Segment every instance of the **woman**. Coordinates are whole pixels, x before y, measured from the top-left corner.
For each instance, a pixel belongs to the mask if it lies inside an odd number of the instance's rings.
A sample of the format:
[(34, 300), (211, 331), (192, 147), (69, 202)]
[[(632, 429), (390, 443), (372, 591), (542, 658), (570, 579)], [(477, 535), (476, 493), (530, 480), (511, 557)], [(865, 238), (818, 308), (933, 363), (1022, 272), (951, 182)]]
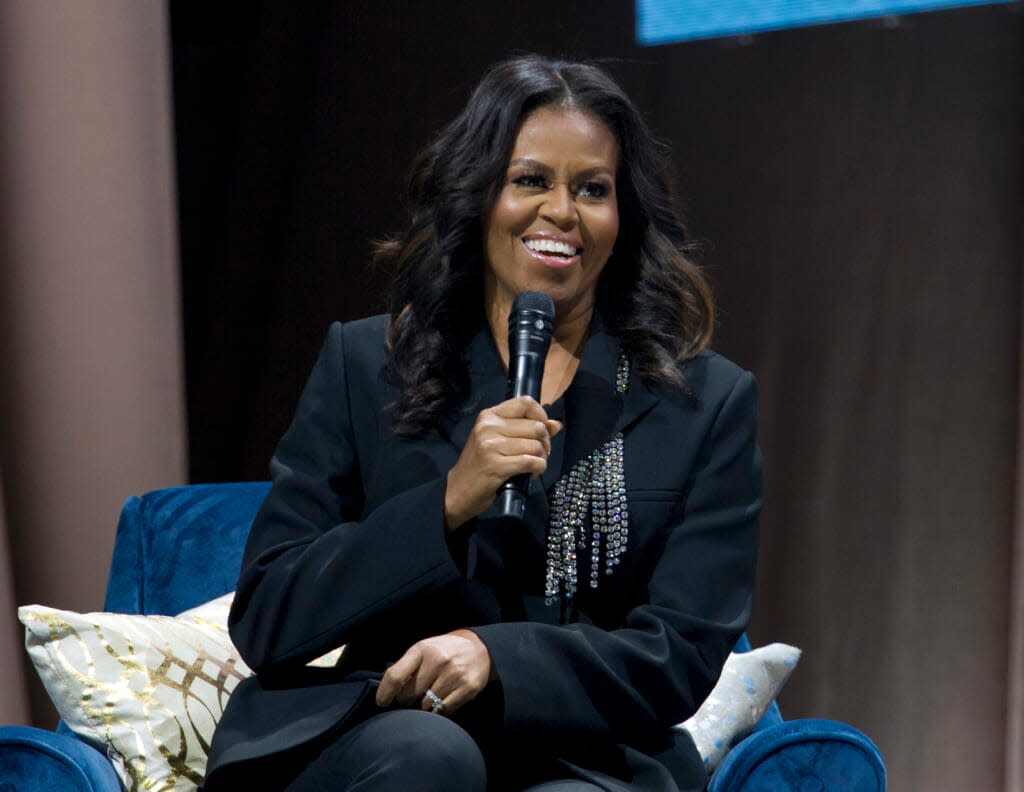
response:
[[(666, 161), (637, 111), (618, 86), (599, 68), (530, 56), (499, 64), (484, 77), (460, 115), (420, 156), (413, 171), (410, 228), (378, 252), (397, 271), (391, 315), (332, 327), (293, 420), (271, 463), (273, 486), (252, 528), (231, 616), (231, 635), (256, 675), (236, 688), (213, 742), (206, 789), (702, 789), (705, 773), (691, 741), (669, 727), (691, 715), (715, 683), (725, 658), (749, 619), (761, 492), (754, 381), (750, 375), (708, 350), (713, 312), (708, 286), (685, 252), (688, 244), (666, 183)], [(506, 399), (507, 319), (515, 295), (526, 290), (546, 292), (557, 309), (539, 400)], [(490, 508), (500, 483), (523, 472), (531, 476), (524, 523), (510, 525)], [(310, 667), (307, 663), (341, 644), (346, 648), (336, 668)]]

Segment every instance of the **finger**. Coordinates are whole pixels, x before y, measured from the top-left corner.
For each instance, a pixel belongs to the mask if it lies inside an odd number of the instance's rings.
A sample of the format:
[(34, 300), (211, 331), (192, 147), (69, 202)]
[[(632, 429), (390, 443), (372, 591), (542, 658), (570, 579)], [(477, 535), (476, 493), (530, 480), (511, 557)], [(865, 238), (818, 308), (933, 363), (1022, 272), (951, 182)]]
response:
[(487, 437), (499, 436), (508, 437), (529, 438), (538, 440), (545, 444), (546, 448), (550, 451), (550, 440), (553, 435), (549, 428), (550, 421), (546, 420), (520, 419), (506, 419), (500, 424), (494, 425), (488, 428)]
[(462, 678), (455, 676), (443, 676), (438, 678), (430, 688), (443, 702), (443, 708), (439, 710), (433, 710), (432, 702), (424, 695), (424, 711), (436, 711), (440, 714), (451, 715), (479, 694), (480, 690), (465, 682)]
[(395, 701), (402, 706), (417, 706), (424, 696), (426, 691), (431, 685), (436, 677), (436, 670), (430, 667), (430, 663), (425, 660), (416, 671), (407, 681), (401, 690), (396, 694)]
[[(433, 687), (429, 687), (420, 700), (419, 708), (423, 711), (428, 712), (433, 712), (444, 715), (449, 713), (448, 703), (445, 695), (436, 691)], [(442, 702), (439, 708), (435, 706), (433, 701), (427, 693), (433, 693)]]
[(521, 396), (516, 398), (507, 400), (492, 408), (493, 413), (503, 418), (527, 418), (544, 422), (547, 418), (546, 412), (536, 400), (529, 396)]
[[(424, 692), (419, 701), (420, 709), (427, 712), (435, 712), (439, 714), (448, 714), (452, 711), (449, 706), (449, 699), (460, 683), (458, 678), (450, 673), (441, 673)], [(433, 700), (427, 694), (427, 690), (441, 700), (443, 706), (439, 709), (435, 708)]]
[(414, 644), (400, 659), (386, 670), (382, 678), (375, 695), (375, 700), (378, 706), (385, 707), (391, 705), (399, 693), (420, 666), (422, 661), (422, 653), (418, 645)]
[[(493, 456), (516, 456), (528, 454), (546, 458), (550, 455), (551, 444), (545, 428), (542, 432), (538, 432), (541, 436), (513, 436), (496, 433), (489, 433), (479, 439), (479, 449), (482, 454)], [(538, 422), (536, 426), (542, 426)]]
[(498, 477), (504, 480), (520, 474), (528, 474), (533, 477), (541, 476), (545, 472), (547, 465), (547, 458), (527, 454), (526, 455), (502, 456), (497, 463)]
[(444, 697), (444, 708), (438, 713), (450, 716), (475, 697), (478, 691), (473, 691), (468, 687), (463, 686), (455, 689), (448, 696)]
[(546, 422), (549, 435), (552, 438), (561, 432), (565, 425), (560, 421), (552, 419), (548, 419)]
[(540, 439), (550, 435), (547, 419), (519, 418), (507, 418), (492, 426), (491, 430), (508, 436), (525, 437)]
[(547, 444), (537, 439), (519, 438), (506, 438), (504, 442), (500, 444), (496, 444), (495, 448), (502, 456), (511, 457), (527, 455), (545, 459), (549, 456), (549, 448)]

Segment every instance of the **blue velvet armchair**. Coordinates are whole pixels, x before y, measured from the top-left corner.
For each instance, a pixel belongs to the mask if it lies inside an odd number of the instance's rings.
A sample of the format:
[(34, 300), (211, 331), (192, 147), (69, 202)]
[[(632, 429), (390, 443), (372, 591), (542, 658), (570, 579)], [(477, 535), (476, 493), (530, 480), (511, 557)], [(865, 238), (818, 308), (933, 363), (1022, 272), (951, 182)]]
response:
[[(265, 482), (199, 485), (163, 489), (128, 499), (120, 516), (104, 609), (122, 613), (174, 615), (234, 589), (246, 535), (269, 485)], [(886, 788), (886, 771), (879, 751), (865, 735), (845, 723), (820, 719), (784, 721), (774, 703), (753, 732), (733, 748), (711, 778), (710, 792), (880, 792)], [(121, 785), (111, 763), (103, 753), (80, 740), (61, 724), (55, 732), (22, 726), (0, 727), (0, 792), (119, 792)], [(745, 636), (736, 651), (750, 650)]]

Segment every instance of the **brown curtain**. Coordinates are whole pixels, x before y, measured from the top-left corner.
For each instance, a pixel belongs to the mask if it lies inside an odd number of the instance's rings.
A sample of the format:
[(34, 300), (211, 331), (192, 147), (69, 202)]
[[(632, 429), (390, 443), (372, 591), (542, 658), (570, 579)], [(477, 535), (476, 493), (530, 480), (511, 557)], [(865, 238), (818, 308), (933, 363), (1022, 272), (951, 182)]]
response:
[[(185, 481), (185, 442), (166, 6), (156, 1), (6, 0), (0, 4), (0, 362), (0, 467), (4, 474), (7, 542), (0, 543), (0, 593), (13, 591), (17, 604), (41, 603), (78, 610), (98, 609), (102, 604), (116, 522), (122, 501), (131, 494)], [(32, 716), (36, 723), (53, 723), (54, 715), (39, 686), (34, 686)], [(0, 628), (6, 637), (15, 631), (13, 604), (0, 596)], [(25, 718), (20, 710), (3, 714), (10, 719)]]
[[(1011, 555), (1012, 571), (1010, 611), (1010, 636), (1006, 742), (1006, 792), (1024, 792), (1024, 308), (1022, 308), (1019, 356), (1019, 379), (1015, 522), (1015, 532), (1013, 548)], [(1022, 211), (1020, 229), (1024, 241), (1024, 211)], [(1022, 291), (1020, 304), (1024, 307), (1024, 291)]]
[(0, 632), (0, 679), (4, 680), (4, 695), (0, 697), (0, 723), (24, 723), (29, 721), (29, 711), (22, 648), (23, 643), (22, 632), (15, 616), (16, 607), (12, 579), (10, 575), (11, 561), (4, 504), (2, 467), (0, 467)]
[[(728, 52), (679, 53), (669, 59), (662, 95), (701, 113), (679, 118), (672, 137), (705, 158), (688, 166), (695, 227), (715, 244), (708, 254), (723, 297), (719, 347), (749, 365), (759, 376), (767, 489), (758, 597), (751, 631), (756, 641), (784, 640), (804, 647), (804, 658), (781, 696), (784, 715), (835, 717), (861, 727), (883, 748), (894, 790), (1021, 790), (1020, 519), (1014, 516), (1021, 412), (1022, 243), (1024, 106), (1021, 16), (992, 11), (906, 19), (902, 28), (851, 26), (797, 32)], [(681, 75), (716, 76), (681, 99), (670, 83)]]

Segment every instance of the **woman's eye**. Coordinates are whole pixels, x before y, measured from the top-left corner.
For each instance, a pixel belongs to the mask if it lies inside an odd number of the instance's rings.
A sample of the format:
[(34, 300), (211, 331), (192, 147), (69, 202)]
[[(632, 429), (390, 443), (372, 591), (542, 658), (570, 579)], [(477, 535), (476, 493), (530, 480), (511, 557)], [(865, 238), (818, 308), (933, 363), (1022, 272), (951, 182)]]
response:
[(542, 176), (534, 174), (523, 174), (513, 178), (512, 183), (517, 186), (528, 188), (543, 188), (547, 186), (546, 179)]
[(603, 182), (586, 182), (577, 187), (576, 194), (580, 197), (594, 199), (599, 199), (607, 197), (610, 193), (610, 186)]

